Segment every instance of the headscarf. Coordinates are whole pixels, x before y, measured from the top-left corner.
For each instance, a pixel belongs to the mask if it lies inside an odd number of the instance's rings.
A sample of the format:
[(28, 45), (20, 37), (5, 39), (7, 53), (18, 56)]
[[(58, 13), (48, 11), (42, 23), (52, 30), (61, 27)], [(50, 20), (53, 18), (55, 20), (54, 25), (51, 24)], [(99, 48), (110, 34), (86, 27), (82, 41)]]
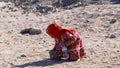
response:
[(47, 32), (51, 37), (55, 38), (59, 37), (63, 34), (67, 32), (71, 33), (71, 34), (75, 35), (75, 30), (71, 29), (63, 28), (56, 22), (54, 22), (47, 27)]

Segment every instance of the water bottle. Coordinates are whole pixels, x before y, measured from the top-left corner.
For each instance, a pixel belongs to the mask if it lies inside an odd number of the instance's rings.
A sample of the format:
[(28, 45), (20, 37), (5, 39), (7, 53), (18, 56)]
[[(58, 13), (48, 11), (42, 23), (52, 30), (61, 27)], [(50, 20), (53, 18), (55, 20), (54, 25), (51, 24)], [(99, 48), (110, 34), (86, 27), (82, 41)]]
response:
[(69, 58), (68, 50), (66, 46), (63, 46), (62, 49), (63, 55), (63, 59), (66, 60)]

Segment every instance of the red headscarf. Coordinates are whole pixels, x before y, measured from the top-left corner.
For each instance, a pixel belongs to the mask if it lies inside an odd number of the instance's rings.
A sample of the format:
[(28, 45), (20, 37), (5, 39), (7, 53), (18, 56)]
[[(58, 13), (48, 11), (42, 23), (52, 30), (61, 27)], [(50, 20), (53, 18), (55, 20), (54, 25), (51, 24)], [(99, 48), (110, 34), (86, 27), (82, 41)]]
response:
[(66, 32), (68, 32), (74, 35), (75, 35), (75, 30), (71, 29), (62, 28), (57, 22), (54, 22), (47, 27), (47, 32), (51, 37), (55, 38), (59, 37)]

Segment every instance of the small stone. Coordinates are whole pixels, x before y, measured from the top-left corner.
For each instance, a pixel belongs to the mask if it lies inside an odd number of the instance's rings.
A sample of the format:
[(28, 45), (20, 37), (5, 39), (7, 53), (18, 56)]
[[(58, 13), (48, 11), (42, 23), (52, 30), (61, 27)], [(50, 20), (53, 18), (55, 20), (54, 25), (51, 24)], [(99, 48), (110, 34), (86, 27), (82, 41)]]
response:
[(10, 63), (10, 65), (15, 65), (12, 63)]
[(109, 38), (109, 36), (105, 36), (105, 38)]
[(7, 66), (7, 68), (13, 68), (14, 66), (14, 64), (13, 63), (9, 63)]
[(84, 24), (85, 23), (91, 22), (89, 20), (85, 20)]
[(25, 29), (20, 32), (21, 34), (25, 34), (36, 35), (41, 33), (42, 31), (40, 29), (36, 28), (27, 28), (29, 29)]
[(40, 1), (38, 0), (31, 0), (31, 4), (35, 4), (36, 3)]
[(38, 34), (42, 33), (41, 32), (41, 30), (37, 28), (32, 28), (29, 30), (29, 34), (33, 35)]
[(10, 11), (15, 12), (18, 11), (16, 10), (18, 9), (14, 9)]
[(0, 7), (3, 9), (7, 8), (6, 7), (5, 5), (4, 7)]
[(107, 68), (114, 68), (111, 66), (107, 66)]
[(116, 21), (116, 19), (111, 19), (110, 22), (110, 24), (114, 24)]
[(26, 11), (23, 11), (21, 14), (24, 15), (22, 14), (26, 14)]
[(27, 56), (23, 54), (19, 57), (25, 57)]
[(9, 29), (7, 33), (12, 33), (13, 31), (13, 29)]
[(111, 34), (109, 38), (112, 39), (117, 37), (113, 34)]
[(29, 33), (29, 29), (23, 29), (23, 31), (22, 29), (20, 33), (23, 34)]
[(120, 52), (118, 49), (117, 52)]
[(96, 45), (99, 46), (101, 45)]

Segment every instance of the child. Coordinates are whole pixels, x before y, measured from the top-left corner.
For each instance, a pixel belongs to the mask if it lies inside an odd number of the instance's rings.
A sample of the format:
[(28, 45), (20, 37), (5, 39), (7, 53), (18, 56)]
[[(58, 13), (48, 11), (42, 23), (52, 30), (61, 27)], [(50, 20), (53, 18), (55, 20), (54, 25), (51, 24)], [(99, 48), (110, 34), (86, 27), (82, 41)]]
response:
[(78, 33), (76, 32), (74, 31), (76, 30), (64, 28), (60, 26), (57, 22), (54, 22), (48, 26), (47, 29), (47, 34), (51, 36), (51, 37), (55, 39), (55, 45), (53, 49), (53, 50), (50, 51), (50, 58), (53, 59), (62, 59), (74, 61), (79, 59), (81, 57), (85, 56), (85, 52), (82, 44), (82, 41)]

